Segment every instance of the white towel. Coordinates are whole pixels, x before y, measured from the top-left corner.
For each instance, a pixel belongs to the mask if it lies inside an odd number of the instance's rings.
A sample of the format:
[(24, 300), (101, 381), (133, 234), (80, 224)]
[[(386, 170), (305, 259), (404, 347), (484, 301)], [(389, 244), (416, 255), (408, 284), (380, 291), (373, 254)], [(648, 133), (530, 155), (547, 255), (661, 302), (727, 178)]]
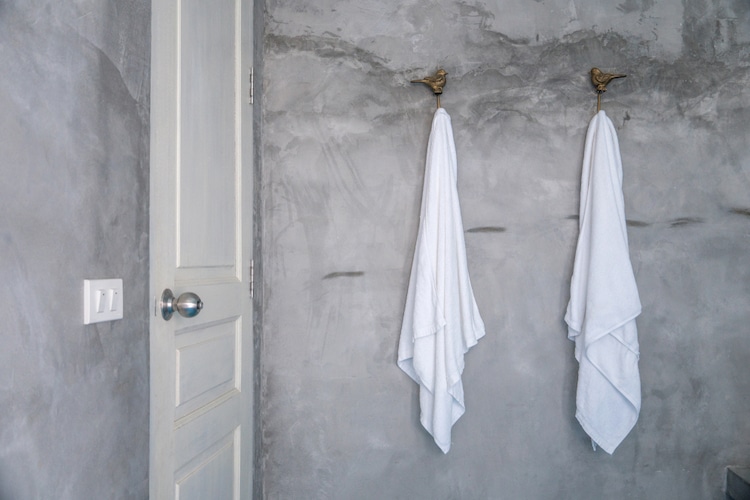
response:
[(464, 355), (486, 332), (475, 301), (468, 271), (462, 222), (457, 189), (457, 162), (450, 117), (444, 109), (438, 108), (434, 115), (428, 146), (419, 227), (399, 345), (398, 366), (420, 385), (421, 423), (444, 453), (449, 451), (451, 444), (451, 428), (465, 411), (463, 389), (461, 378), (464, 366)]
[(571, 284), (570, 300), (565, 318), (569, 329), (568, 339), (575, 341), (575, 356), (579, 364), (576, 406), (576, 417), (593, 442), (611, 455), (637, 422), (641, 404), (640, 378), (638, 369), (639, 349), (635, 319), (641, 312), (641, 305), (629, 256), (622, 186), (622, 170), (618, 139), (613, 124), (602, 110), (590, 122), (586, 139), (581, 182), (579, 232)]

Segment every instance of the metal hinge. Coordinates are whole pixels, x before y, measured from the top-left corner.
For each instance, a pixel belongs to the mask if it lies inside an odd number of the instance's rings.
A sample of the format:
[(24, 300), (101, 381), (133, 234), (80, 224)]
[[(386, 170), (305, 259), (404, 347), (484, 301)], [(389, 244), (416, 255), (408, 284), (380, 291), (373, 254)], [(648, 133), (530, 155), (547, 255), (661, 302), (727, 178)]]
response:
[(254, 68), (250, 66), (249, 71), (249, 87), (248, 104), (252, 105), (254, 102)]
[(249, 268), (249, 288), (250, 298), (254, 298), (254, 260), (251, 260), (251, 262)]

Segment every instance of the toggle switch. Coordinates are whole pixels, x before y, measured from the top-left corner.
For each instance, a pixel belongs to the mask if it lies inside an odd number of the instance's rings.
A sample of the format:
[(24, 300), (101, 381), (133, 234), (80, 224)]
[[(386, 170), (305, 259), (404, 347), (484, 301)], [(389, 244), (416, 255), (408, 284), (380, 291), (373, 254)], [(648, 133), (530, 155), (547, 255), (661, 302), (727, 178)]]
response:
[(102, 280), (84, 280), (84, 324), (88, 324), (106, 321), (110, 321), (123, 318), (123, 279), (104, 279)]
[(106, 294), (104, 290), (98, 289), (95, 291), (95, 295), (96, 305), (95, 310), (97, 314), (103, 313), (105, 310), (106, 298)]
[(116, 312), (120, 310), (120, 305), (118, 302), (120, 295), (118, 289), (112, 288), (107, 289), (107, 299), (108, 311), (112, 312)]

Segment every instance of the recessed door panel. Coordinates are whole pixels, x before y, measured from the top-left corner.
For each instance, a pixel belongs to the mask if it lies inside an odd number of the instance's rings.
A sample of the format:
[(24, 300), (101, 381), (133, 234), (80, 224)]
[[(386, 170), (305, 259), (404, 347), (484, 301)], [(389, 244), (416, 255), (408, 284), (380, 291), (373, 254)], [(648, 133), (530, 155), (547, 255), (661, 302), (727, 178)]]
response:
[(180, 500), (235, 500), (240, 497), (235, 478), (239, 468), (239, 453), (236, 445), (239, 437), (239, 430), (229, 435), (206, 450), (202, 456), (198, 456), (189, 466), (178, 472), (175, 484), (175, 499)]
[(177, 335), (176, 343), (176, 418), (180, 418), (192, 411), (213, 401), (239, 388), (237, 372), (241, 365), (238, 336), (241, 332), (239, 323), (235, 320), (181, 333)]
[(180, 143), (178, 169), (178, 266), (182, 268), (209, 267), (233, 268), (236, 262), (238, 201), (235, 188), (238, 177), (237, 116), (238, 73), (237, 58), (231, 56), (237, 52), (237, 38), (235, 18), (237, 9), (234, 0), (181, 0), (179, 130)]

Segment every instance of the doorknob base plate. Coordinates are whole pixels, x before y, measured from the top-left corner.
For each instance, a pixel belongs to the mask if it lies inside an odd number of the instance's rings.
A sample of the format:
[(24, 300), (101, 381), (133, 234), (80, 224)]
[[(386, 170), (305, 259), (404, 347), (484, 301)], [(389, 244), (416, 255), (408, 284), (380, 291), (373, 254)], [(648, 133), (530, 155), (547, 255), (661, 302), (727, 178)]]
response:
[(175, 297), (171, 289), (168, 288), (163, 291), (159, 305), (162, 317), (165, 320), (170, 320), (174, 312), (174, 301)]

